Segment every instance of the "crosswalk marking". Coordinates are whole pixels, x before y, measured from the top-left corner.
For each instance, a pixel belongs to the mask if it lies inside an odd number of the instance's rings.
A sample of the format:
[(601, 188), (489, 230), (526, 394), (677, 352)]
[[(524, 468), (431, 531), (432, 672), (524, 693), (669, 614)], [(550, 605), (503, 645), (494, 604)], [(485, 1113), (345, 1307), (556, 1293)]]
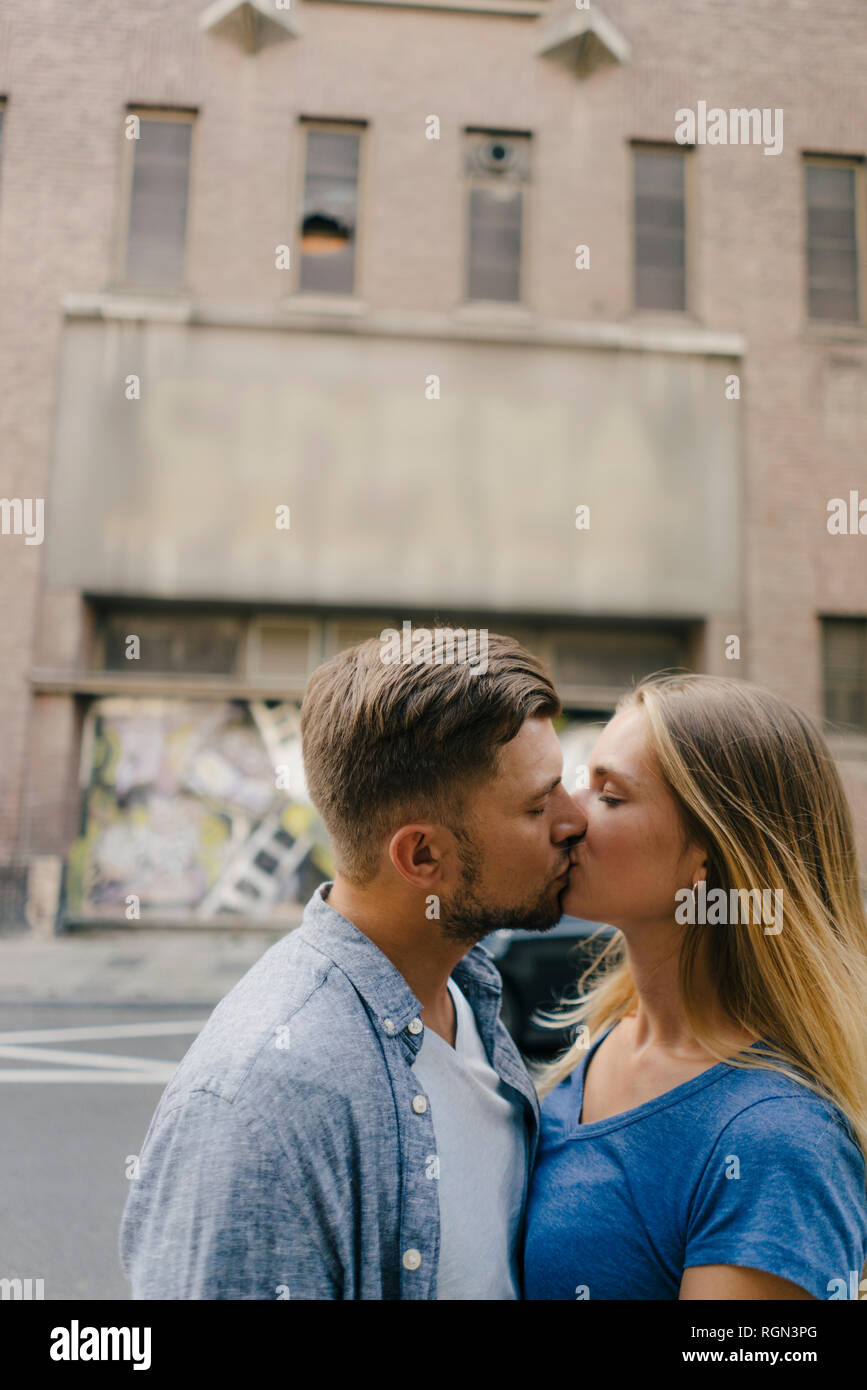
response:
[(112, 1071), (93, 1069), (80, 1070), (71, 1068), (53, 1069), (0, 1069), (0, 1083), (10, 1083), (19, 1082), (32, 1084), (49, 1082), (122, 1083), (134, 1083), (166, 1085), (176, 1069), (176, 1065), (171, 1065), (159, 1071), (155, 1068), (147, 1072)]
[(162, 1069), (167, 1065), (167, 1060), (133, 1056), (134, 1057), (75, 1050), (4, 1044), (0, 1044), (0, 1057), (8, 1059), (26, 1059), (30, 1061), (40, 1061), (62, 1063), (69, 1063), (83, 1067), (140, 1071), (153, 1068)]
[(84, 1051), (62, 1046), (37, 1046), (42, 1043), (67, 1043), (108, 1039), (167, 1037), (197, 1034), (207, 1020), (203, 1018), (195, 1020), (164, 1021), (0, 1032), (0, 1058), (30, 1063), (52, 1063), (61, 1065), (0, 1068), (0, 1083), (84, 1083), (165, 1085), (174, 1074), (178, 1063), (170, 1060)]
[(133, 1023), (0, 1032), (0, 1043), (31, 1043), (92, 1040), (122, 1038), (172, 1036), (199, 1032), (208, 1019), (203, 1018), (195, 1020), (165, 1021), (146, 1023)]

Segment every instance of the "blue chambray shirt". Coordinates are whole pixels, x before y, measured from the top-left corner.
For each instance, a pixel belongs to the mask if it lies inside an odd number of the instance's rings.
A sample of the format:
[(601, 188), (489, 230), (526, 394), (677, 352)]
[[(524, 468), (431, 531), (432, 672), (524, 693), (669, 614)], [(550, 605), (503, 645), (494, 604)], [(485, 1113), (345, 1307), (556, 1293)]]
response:
[[(434, 1133), (430, 1106), (416, 1114), (413, 1064), (423, 1039), (419, 1002), (393, 964), (362, 932), (327, 904), (328, 882), (315, 890), (298, 928), (273, 945), (219, 1004), (177, 1069), (152, 1118), (119, 1231), (121, 1259), (135, 1299), (436, 1299), (440, 1236)], [(452, 976), (471, 1004), (488, 1058), (503, 1082), (519, 1096), (527, 1124), (529, 1173), (536, 1155), (540, 1110), (531, 1079), (499, 1016), (502, 981), (487, 949), (477, 944), (456, 967)]]

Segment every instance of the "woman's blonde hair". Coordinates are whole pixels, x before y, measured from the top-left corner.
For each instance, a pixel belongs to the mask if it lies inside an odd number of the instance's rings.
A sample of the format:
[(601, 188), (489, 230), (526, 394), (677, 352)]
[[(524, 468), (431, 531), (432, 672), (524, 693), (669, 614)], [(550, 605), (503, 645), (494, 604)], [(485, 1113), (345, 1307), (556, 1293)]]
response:
[[(781, 696), (738, 680), (699, 675), (649, 676), (618, 702), (617, 711), (638, 707), (646, 713), (652, 751), (682, 814), (686, 841), (702, 846), (707, 852), (707, 890), (783, 889), (783, 929), (767, 935), (761, 926), (694, 925), (685, 929), (678, 965), (679, 991), (688, 1027), (709, 1054), (732, 1065), (765, 1067), (797, 1080), (837, 1106), (849, 1120), (862, 1152), (867, 1156), (867, 917), (862, 899), (850, 808), (828, 745), (812, 721)], [(549, 1026), (580, 1025), (582, 1034), (561, 1057), (538, 1072), (539, 1093), (546, 1094), (584, 1058), (588, 1043), (635, 1008), (638, 997), (619, 930), (578, 983), (578, 996), (544, 1019)], [(744, 1029), (769, 1043), (730, 1055), (697, 1004), (696, 969), (700, 946), (706, 940), (712, 978), (725, 1011)]]

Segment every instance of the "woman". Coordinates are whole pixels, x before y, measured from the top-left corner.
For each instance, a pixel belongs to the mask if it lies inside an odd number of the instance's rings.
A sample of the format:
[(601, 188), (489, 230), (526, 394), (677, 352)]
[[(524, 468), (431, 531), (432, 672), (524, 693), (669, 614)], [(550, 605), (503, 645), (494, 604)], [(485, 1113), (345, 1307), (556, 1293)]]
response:
[(621, 702), (590, 757), (590, 787), (578, 795), (589, 822), (573, 858), (563, 911), (619, 928), (600, 959), (603, 971), (566, 1020), (581, 1025), (573, 1047), (539, 1076), (543, 1125), (528, 1209), (524, 1291), (528, 1299), (792, 1299), (857, 1297), (867, 1253), (867, 934), (849, 808), (827, 745), (809, 720), (783, 698), (739, 681), (703, 676), (672, 676), (645, 680)]

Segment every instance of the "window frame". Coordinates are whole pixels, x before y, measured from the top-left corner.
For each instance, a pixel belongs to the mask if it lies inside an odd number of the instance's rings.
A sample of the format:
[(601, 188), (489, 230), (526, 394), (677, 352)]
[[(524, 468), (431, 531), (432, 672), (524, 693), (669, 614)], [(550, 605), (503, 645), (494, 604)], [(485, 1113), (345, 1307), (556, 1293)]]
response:
[(131, 103), (124, 109), (122, 127), (128, 116), (137, 116), (142, 121), (186, 122), (191, 125), (190, 149), (187, 188), (187, 204), (181, 278), (175, 286), (144, 285), (127, 277), (132, 209), (131, 205), (136, 141), (127, 138), (122, 128), (119, 135), (122, 142), (118, 218), (110, 289), (145, 295), (189, 295), (189, 255), (194, 208), (195, 175), (197, 166), (198, 138), (198, 109), (147, 105)]
[(321, 624), (316, 617), (305, 618), (277, 614), (273, 616), (266, 612), (256, 611), (244, 622), (241, 640), (240, 664), (244, 678), (253, 681), (264, 681), (294, 679), (277, 674), (265, 672), (262, 665), (262, 629), (266, 627), (280, 629), (305, 636), (307, 640), (307, 655), (305, 672), (301, 679), (306, 680), (320, 662), (321, 640), (320, 630)]
[[(464, 235), (462, 258), (463, 263), (461, 304), (475, 308), (512, 310), (533, 308), (529, 291), (531, 287), (529, 272), (531, 252), (531, 217), (532, 199), (527, 195), (532, 186), (534, 139), (532, 131), (467, 125), (461, 130), (462, 140), (461, 156), (462, 168)], [(527, 142), (529, 152), (527, 180), (515, 184), (521, 198), (521, 219), (520, 254), (518, 266), (518, 298), (511, 300), (478, 298), (470, 296), (471, 249), (472, 243), (472, 190), (476, 188), (485, 190), (497, 182), (496, 175), (486, 178), (479, 174), (466, 172), (465, 155), (467, 138), (474, 135), (483, 135), (492, 139), (519, 139)]]
[[(825, 729), (848, 738), (865, 739), (867, 735), (867, 616), (856, 614), (836, 614), (822, 613), (820, 617), (820, 665), (822, 696), (822, 721)], [(864, 723), (860, 725), (852, 724), (831, 717), (828, 713), (829, 671), (828, 654), (828, 641), (831, 627), (841, 623), (856, 624), (860, 629), (862, 651), (860, 676), (863, 689), (865, 709)]]
[[(830, 154), (804, 150), (801, 154), (802, 175), (802, 196), (801, 201), (803, 224), (802, 249), (802, 280), (805, 323), (812, 329), (821, 331), (823, 327), (850, 330), (867, 326), (867, 292), (865, 288), (865, 275), (867, 269), (867, 193), (865, 189), (865, 165), (867, 161), (864, 155)], [(849, 319), (814, 317), (810, 314), (809, 241), (809, 209), (807, 169), (811, 166), (853, 169), (854, 176), (856, 300), (856, 316)]]
[(8, 98), (5, 94), (0, 94), (0, 204), (2, 204), (3, 192), (3, 169), (5, 150), (5, 145), (8, 138), (7, 132), (8, 124), (8, 111), (9, 107)]
[[(664, 316), (668, 318), (682, 318), (695, 315), (695, 308), (697, 248), (696, 242), (697, 210), (697, 183), (695, 169), (696, 148), (694, 144), (681, 144), (675, 141), (648, 140), (637, 136), (629, 141), (629, 200), (631, 227), (631, 314), (638, 316)], [(683, 161), (684, 258), (683, 267), (683, 305), (679, 309), (646, 307), (638, 304), (637, 286), (638, 276), (636, 200), (636, 153), (661, 153), (679, 156)]]
[[(367, 182), (367, 136), (369, 125), (366, 119), (331, 118), (300, 115), (297, 120), (298, 152), (294, 183), (293, 211), (290, 215), (293, 227), (290, 249), (292, 253), (291, 280), (291, 295), (304, 300), (330, 300), (339, 305), (360, 301), (365, 268), (363, 226), (366, 220)], [(301, 287), (301, 268), (303, 251), (301, 247), (307, 167), (307, 135), (311, 130), (358, 135), (358, 170), (356, 182), (356, 215), (352, 289), (347, 292), (310, 289)]]
[[(246, 625), (245, 617), (229, 610), (169, 601), (154, 603), (112, 603), (93, 607), (91, 657), (94, 671), (110, 676), (119, 675), (142, 675), (148, 679), (166, 681), (202, 678), (212, 680), (233, 680), (245, 677)], [(192, 672), (185, 669), (151, 670), (138, 668), (134, 659), (122, 666), (108, 666), (108, 649), (111, 627), (123, 624), (129, 628), (127, 635), (137, 635), (143, 643), (147, 640), (149, 626), (159, 637), (161, 626), (170, 643), (184, 636), (184, 625), (190, 621), (214, 625), (215, 629), (235, 640), (234, 670), (230, 671)]]

